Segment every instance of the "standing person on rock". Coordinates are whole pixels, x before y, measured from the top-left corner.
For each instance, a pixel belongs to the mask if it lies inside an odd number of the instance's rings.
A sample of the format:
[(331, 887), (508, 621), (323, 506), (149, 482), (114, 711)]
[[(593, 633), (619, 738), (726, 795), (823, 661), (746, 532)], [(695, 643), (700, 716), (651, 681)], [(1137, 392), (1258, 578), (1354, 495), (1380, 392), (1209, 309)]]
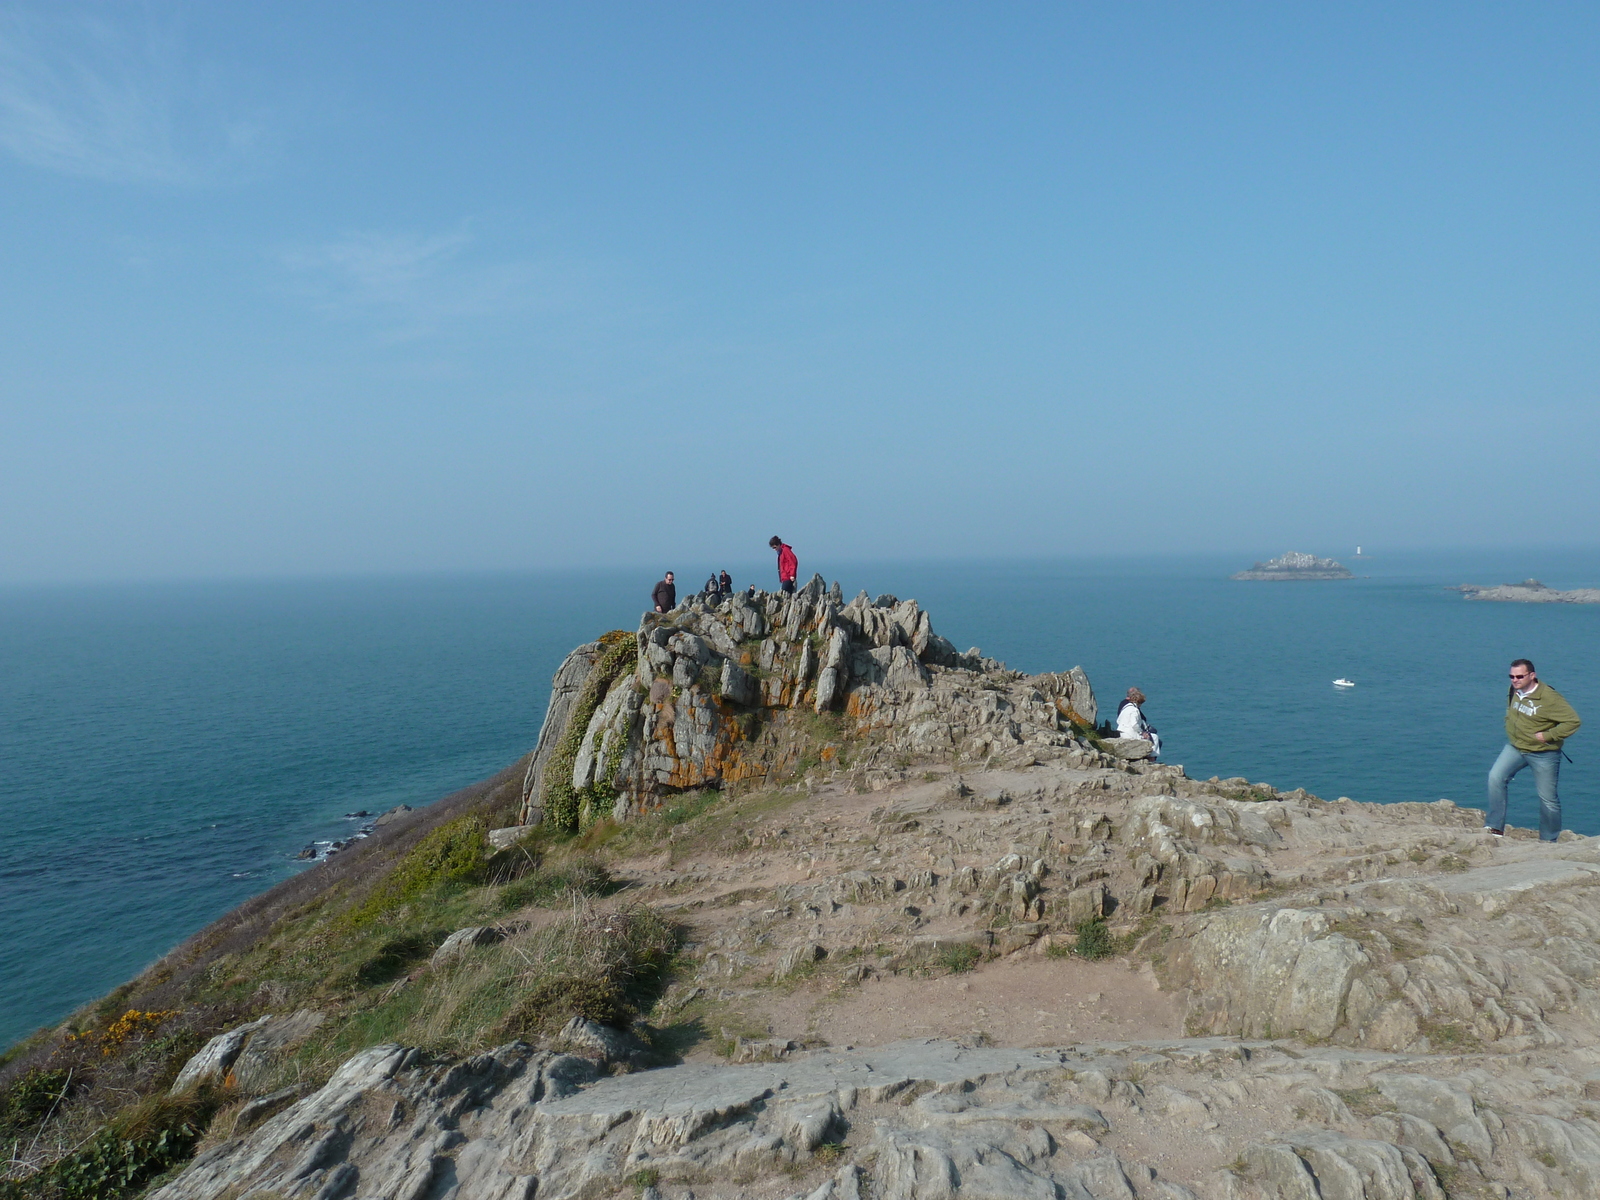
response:
[(663, 579), (656, 584), (652, 594), (655, 613), (665, 613), (670, 611), (676, 606), (676, 591), (673, 572), (667, 571)]
[(1118, 710), (1117, 719), (1118, 736), (1125, 738), (1135, 738), (1150, 741), (1152, 745), (1152, 758), (1160, 756), (1160, 740), (1157, 731), (1146, 721), (1141, 708), (1147, 697), (1136, 687), (1130, 687)]
[(725, 569), (720, 572), (718, 590), (720, 596), (725, 597), (731, 596), (733, 590), (731, 577)]
[(769, 541), (769, 546), (776, 550), (781, 591), (790, 594), (795, 593), (798, 568), (797, 558), (791, 546), (784, 543), (780, 537), (774, 535)]
[(1555, 689), (1539, 681), (1532, 661), (1518, 658), (1510, 666), (1505, 726), (1508, 740), (1489, 773), (1485, 832), (1503, 837), (1507, 805), (1507, 789), (1510, 779), (1526, 766), (1532, 768), (1540, 804), (1540, 839), (1554, 843), (1563, 829), (1558, 789), (1561, 744), (1577, 730), (1581, 721), (1571, 706)]

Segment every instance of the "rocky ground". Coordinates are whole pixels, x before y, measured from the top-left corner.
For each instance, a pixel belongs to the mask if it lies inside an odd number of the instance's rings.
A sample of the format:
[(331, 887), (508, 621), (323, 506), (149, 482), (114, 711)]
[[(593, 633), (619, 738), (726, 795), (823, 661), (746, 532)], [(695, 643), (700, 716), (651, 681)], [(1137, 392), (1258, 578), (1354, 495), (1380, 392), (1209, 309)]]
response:
[[(903, 764), (894, 777), (815, 773), (741, 820), (614, 864), (625, 890), (600, 904), (648, 903), (689, 930), (683, 969), (649, 1018), (657, 1030), (698, 1028), (705, 1036), (673, 1065), (635, 1071), (642, 1047), (619, 1032), (575, 1020), (555, 1044), (512, 1043), (464, 1062), (388, 1044), (357, 1053), (317, 1092), (264, 1105), (156, 1194), (163, 1200), (371, 1197), (1008, 1197), (1392, 1200), (1408, 1198), (1600, 1196), (1600, 948), (1600, 844), (1568, 835), (1552, 846), (1520, 831), (1494, 841), (1480, 833), (1481, 814), (1446, 803), (1379, 806), (1313, 798), (1064, 746), (958, 770), (947, 760)], [(470, 935), (451, 954), (478, 955)]]

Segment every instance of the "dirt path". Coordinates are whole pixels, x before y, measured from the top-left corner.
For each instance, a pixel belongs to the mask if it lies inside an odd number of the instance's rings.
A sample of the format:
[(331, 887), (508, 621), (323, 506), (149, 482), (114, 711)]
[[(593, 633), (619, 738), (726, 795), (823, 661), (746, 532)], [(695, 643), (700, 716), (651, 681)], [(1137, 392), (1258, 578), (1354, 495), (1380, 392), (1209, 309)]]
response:
[(1149, 968), (1138, 972), (1122, 964), (1027, 956), (984, 964), (972, 972), (931, 978), (893, 976), (827, 992), (803, 985), (789, 992), (746, 996), (735, 1006), (750, 1025), (796, 1040), (822, 1039), (832, 1046), (876, 1046), (909, 1037), (984, 1038), (991, 1044), (1025, 1047), (1066, 1045), (1085, 1040), (1159, 1039), (1182, 1036), (1183, 998), (1160, 991)]

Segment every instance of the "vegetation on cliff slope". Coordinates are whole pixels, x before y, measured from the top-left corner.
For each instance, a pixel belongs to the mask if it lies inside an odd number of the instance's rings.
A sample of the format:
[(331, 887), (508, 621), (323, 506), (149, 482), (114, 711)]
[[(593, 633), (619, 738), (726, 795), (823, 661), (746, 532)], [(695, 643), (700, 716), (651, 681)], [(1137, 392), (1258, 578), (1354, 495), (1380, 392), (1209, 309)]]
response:
[[(580, 835), (541, 825), (509, 850), (493, 851), (484, 832), (515, 803), (515, 767), (465, 801), (420, 811), (410, 826), (358, 851), (365, 861), (332, 859), (205, 931), (128, 985), (14, 1049), (0, 1072), (0, 1131), (10, 1163), (0, 1177), (0, 1199), (115, 1200), (136, 1194), (191, 1155), (214, 1121), (231, 1127), (246, 1098), (291, 1087), (296, 1095), (322, 1083), (354, 1051), (398, 1040), (441, 1055), (471, 1054), (511, 1039), (551, 1036), (575, 1014), (656, 1037), (644, 1019), (669, 981), (681, 933), (655, 911), (617, 896), (606, 862), (673, 842), (692, 821), (724, 834), (707, 797), (693, 797), (625, 828), (602, 820)], [(302, 1008), (327, 1014), (325, 1022), (244, 1093), (232, 1081), (174, 1097), (166, 1095), (181, 1067), (212, 1035), (265, 1013), (286, 1014)], [(469, 955), (433, 964), (434, 951), (454, 929), (498, 926), (505, 936)]]
[(590, 722), (612, 684), (618, 677), (634, 669), (638, 655), (637, 636), (631, 633), (613, 630), (599, 639), (606, 648), (600, 661), (590, 674), (571, 716), (566, 733), (551, 758), (544, 775), (544, 823), (558, 831), (571, 832), (578, 830), (587, 809), (589, 816), (588, 824), (609, 816), (617, 796), (607, 772), (602, 769), (595, 783), (580, 791), (571, 784), (574, 765)]

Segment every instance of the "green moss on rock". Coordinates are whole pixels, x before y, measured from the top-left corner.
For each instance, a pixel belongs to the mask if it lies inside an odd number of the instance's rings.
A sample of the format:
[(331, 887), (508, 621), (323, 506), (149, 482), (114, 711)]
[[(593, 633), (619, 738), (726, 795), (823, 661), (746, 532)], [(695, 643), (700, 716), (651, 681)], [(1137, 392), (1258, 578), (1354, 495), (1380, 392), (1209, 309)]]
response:
[(608, 777), (581, 792), (572, 785), (573, 768), (588, 727), (609, 689), (619, 676), (633, 669), (637, 661), (638, 647), (636, 635), (614, 630), (599, 639), (607, 648), (587, 680), (564, 733), (544, 772), (543, 821), (564, 832), (577, 832), (581, 826), (610, 816), (617, 795)]

